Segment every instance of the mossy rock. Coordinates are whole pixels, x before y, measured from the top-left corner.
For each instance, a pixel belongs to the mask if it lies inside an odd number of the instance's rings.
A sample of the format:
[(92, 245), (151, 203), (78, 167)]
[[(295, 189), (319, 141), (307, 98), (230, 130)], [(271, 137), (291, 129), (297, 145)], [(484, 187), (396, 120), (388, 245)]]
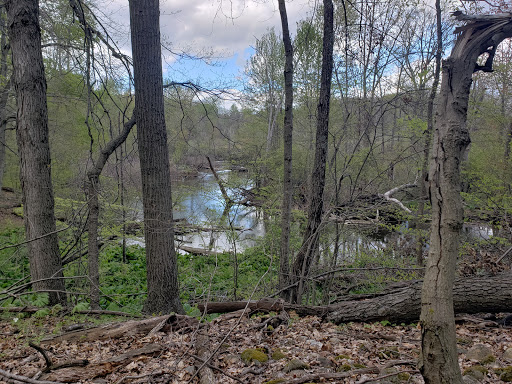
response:
[(268, 361), (268, 357), (265, 352), (262, 351), (262, 349), (246, 349), (241, 353), (241, 357), (242, 361), (248, 365), (252, 363), (262, 364)]
[(351, 365), (347, 364), (344, 364), (340, 366), (335, 370), (338, 372), (346, 372), (352, 370), (353, 367)]
[(398, 374), (397, 377), (400, 381), (409, 381), (411, 377), (412, 376), (408, 373), (406, 372), (402, 372)]
[(338, 355), (334, 358), (337, 360), (346, 359), (350, 359), (351, 357), (347, 355), (341, 354), (342, 355)]
[(480, 363), (484, 365), (492, 363), (496, 361), (496, 358), (494, 356), (490, 355), (480, 361)]
[(363, 364), (358, 363), (354, 363), (353, 366), (354, 368), (359, 369), (367, 368), (367, 366)]
[(399, 347), (393, 346), (392, 347), (382, 348), (379, 353), (379, 357), (386, 359), (393, 358), (399, 358), (400, 354), (398, 348)]
[(471, 367), (464, 370), (463, 374), (464, 376), (468, 375), (478, 380), (482, 380), (488, 372), (487, 368), (484, 367), (480, 365), (476, 365)]
[(277, 349), (273, 351), (271, 357), (274, 360), (279, 360), (283, 359), (287, 357), (280, 349)]
[(277, 384), (287, 381), (284, 379), (272, 379), (270, 380), (263, 383), (265, 384)]
[(512, 382), (512, 366), (509, 366), (501, 369), (500, 380), (502, 380), (504, 382)]
[(298, 359), (293, 359), (287, 363), (283, 370), (287, 373), (288, 373), (295, 370), (300, 370), (309, 369), (309, 365), (302, 361)]
[(476, 344), (465, 353), (467, 359), (471, 360), (475, 360), (483, 364), (487, 364), (495, 361), (492, 351), (489, 347), (483, 344)]

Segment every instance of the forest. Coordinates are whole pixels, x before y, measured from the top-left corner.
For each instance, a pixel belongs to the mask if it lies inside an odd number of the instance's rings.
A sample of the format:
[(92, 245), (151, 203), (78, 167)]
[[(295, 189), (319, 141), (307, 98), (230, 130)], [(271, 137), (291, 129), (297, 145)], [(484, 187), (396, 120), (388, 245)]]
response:
[(253, 39), (251, 53), (237, 79), (178, 78), (167, 68), (182, 62), (218, 67), (218, 52), (178, 48), (161, 33), (162, 3), (157, 0), (128, 0), (130, 48), (119, 43), (120, 28), (96, 0), (6, 0), (0, 7), (0, 351), (0, 382), (25, 383), (314, 383), (512, 383), (512, 61), (512, 6), (508, 0), (326, 0), (308, 3), (307, 11), (299, 21), (288, 20), (293, 1), (272, 4), (281, 21)]

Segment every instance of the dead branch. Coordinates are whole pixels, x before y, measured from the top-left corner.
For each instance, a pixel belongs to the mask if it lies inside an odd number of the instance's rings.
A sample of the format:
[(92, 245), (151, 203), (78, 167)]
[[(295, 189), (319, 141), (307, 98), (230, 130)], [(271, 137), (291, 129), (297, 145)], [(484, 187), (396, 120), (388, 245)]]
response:
[(383, 198), (388, 201), (395, 203), (408, 213), (411, 213), (411, 210), (404, 206), (402, 202), (395, 198), (390, 197), (396, 193), (402, 190), (410, 188), (417, 187), (417, 183), (408, 183), (410, 184), (405, 184), (394, 188), (388, 191), (383, 194), (378, 194), (379, 197)]
[(44, 371), (48, 372), (49, 371), (51, 366), (53, 365), (51, 360), (44, 349), (37, 345), (31, 342), (29, 342), (29, 346), (33, 348), (40, 353), (43, 357), (45, 361), (46, 365)]
[(33, 384), (62, 384), (64, 383), (52, 381), (37, 380), (22, 376), (10, 373), (1, 369), (0, 370), (0, 376), (2, 376), (10, 380), (20, 381), (21, 382)]
[(421, 373), (417, 370), (407, 370), (403, 371), (399, 371), (388, 374), (374, 378), (365, 379), (357, 382), (356, 384), (363, 384), (373, 382), (379, 382), (383, 379), (390, 377), (396, 376), (402, 373), (412, 373), (417, 374)]
[[(307, 375), (297, 378), (282, 382), (285, 384), (304, 384), (302, 383), (321, 381), (332, 379), (333, 380), (338, 380), (346, 378), (357, 375), (366, 374), (377, 374), (383, 369), (389, 368), (398, 365), (416, 365), (416, 361), (407, 361), (396, 360), (388, 362), (384, 367), (372, 367), (353, 370), (346, 372), (339, 373), (323, 372)], [(376, 379), (371, 380), (375, 381)]]
[[(121, 384), (123, 381), (128, 380), (132, 380), (139, 379), (147, 377), (160, 376), (165, 374), (166, 373), (162, 370), (159, 370), (154, 372), (138, 375), (128, 375), (121, 378), (116, 384)], [(150, 382), (152, 382), (151, 379)]]
[(140, 356), (153, 356), (161, 354), (164, 348), (161, 344), (147, 344), (140, 348), (131, 350), (127, 352), (104, 361), (85, 366), (63, 367), (58, 371), (51, 372), (43, 375), (46, 379), (57, 380), (63, 382), (72, 383), (90, 380), (96, 377), (105, 376), (111, 373), (119, 366), (129, 362)]
[[(210, 352), (210, 341), (207, 333), (207, 329), (205, 329), (201, 332), (198, 332), (196, 336), (195, 349), (196, 347), (198, 357), (204, 361), (208, 361), (211, 357)], [(200, 384), (212, 384), (216, 383), (215, 377), (213, 372), (211, 368), (207, 365), (203, 364), (198, 364), (198, 368), (199, 370), (198, 375), (200, 380)]]
[(108, 324), (103, 326), (82, 330), (73, 331), (42, 340), (41, 344), (59, 343), (65, 340), (69, 342), (77, 342), (90, 341), (135, 336), (141, 334), (147, 334), (165, 319), (166, 323), (163, 329), (165, 332), (182, 330), (186, 331), (198, 326), (199, 321), (195, 318), (189, 316), (173, 314), (140, 320), (132, 320), (121, 323)]

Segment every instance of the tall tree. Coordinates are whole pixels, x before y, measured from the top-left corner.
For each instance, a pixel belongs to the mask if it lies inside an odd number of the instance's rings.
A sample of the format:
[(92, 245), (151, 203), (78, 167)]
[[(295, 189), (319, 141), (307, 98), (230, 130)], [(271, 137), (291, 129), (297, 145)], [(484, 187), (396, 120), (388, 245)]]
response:
[(298, 284), (293, 290), (291, 296), (292, 301), (300, 302), (302, 298), (304, 278), (308, 275), (311, 264), (318, 250), (320, 225), (322, 220), (323, 208), (323, 197), (325, 181), (328, 140), (328, 133), (332, 74), (333, 68), (333, 51), (334, 39), (333, 4), (331, 0), (323, 0), (323, 37), (322, 60), (321, 83), (319, 99), (317, 110), (317, 122), (315, 156), (314, 166), (311, 179), (310, 200), (306, 230), (304, 234), (302, 246), (297, 255), (293, 265), (293, 273)]
[(9, 78), (7, 61), (8, 53), (10, 49), (7, 43), (6, 19), (5, 10), (2, 6), (0, 10), (0, 77), (1, 81), (0, 88), (0, 196), (2, 195), (3, 177), (5, 168), (6, 148), (7, 110), (6, 110), (9, 94), (11, 87), (11, 78)]
[(40, 290), (49, 290), (49, 300), (51, 305), (66, 302), (65, 287), (59, 250), (54, 211), (54, 201), (51, 177), (51, 165), (48, 126), (48, 117), (46, 97), (46, 83), (41, 46), (41, 36), (39, 24), (39, 2), (28, 0), (10, 0), (5, 3), (8, 19), (9, 38), (12, 51), (13, 75), (17, 101), (17, 141), (20, 159), (20, 173), (25, 229), (28, 245), (31, 277), (34, 282), (34, 288)]
[[(422, 302), (420, 322), (422, 348), (419, 367), (426, 383), (439, 384), (452, 384), (463, 383), (458, 363), (453, 304), (453, 287), (459, 244), (459, 235), (463, 222), (463, 212), (461, 196), (460, 167), (464, 153), (470, 142), (469, 133), (466, 124), (468, 103), (473, 73), (480, 70), (488, 72), (492, 70), (493, 59), (498, 46), (505, 38), (512, 37), (512, 16), (508, 14), (484, 16), (467, 16), (457, 11), (454, 15), (460, 20), (467, 21), (467, 25), (458, 28), (454, 31), (459, 34), (450, 57), (444, 61), (440, 100), (437, 111), (429, 176), (429, 187), (432, 206), (432, 221), (429, 254), (422, 291)], [(477, 64), (477, 60), (482, 54), (486, 54), (487, 58), (484, 65)]]
[(164, 111), (162, 67), (159, 15), (159, 0), (129, 0), (135, 91), (135, 118), (137, 122), (137, 133), (142, 179), (144, 215), (144, 228), (146, 247), (147, 281), (148, 297), (143, 310), (148, 313), (161, 312), (183, 312), (179, 297), (177, 261), (174, 245), (174, 228), (172, 218), (172, 202), (169, 157)]
[[(287, 286), (289, 271), (289, 251), (290, 235), (291, 213), (291, 206), (293, 193), (292, 176), (292, 150), (293, 128), (293, 49), (290, 36), (285, 1), (279, 0), (279, 8), (283, 33), (283, 40), (285, 51), (285, 66), (284, 70), (285, 90), (285, 110), (283, 136), (284, 147), (283, 152), (284, 163), (283, 180), (283, 197), (281, 213), (281, 240), (280, 257), (279, 280), (279, 288), (283, 289)], [(284, 290), (282, 295), (286, 295)]]

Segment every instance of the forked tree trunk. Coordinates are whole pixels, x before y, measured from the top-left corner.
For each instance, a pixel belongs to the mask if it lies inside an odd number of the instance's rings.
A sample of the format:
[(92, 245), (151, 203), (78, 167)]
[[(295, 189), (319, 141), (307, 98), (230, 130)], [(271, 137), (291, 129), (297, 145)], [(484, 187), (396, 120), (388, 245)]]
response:
[(50, 305), (66, 303), (65, 287), (60, 256), (54, 211), (54, 201), (51, 177), (51, 166), (46, 95), (46, 83), (41, 46), (38, 1), (28, 0), (10, 0), (5, 3), (7, 12), (9, 36), (12, 53), (14, 83), (17, 101), (17, 140), (20, 159), (20, 175), (24, 212), (25, 234), (28, 241), (29, 262), (32, 281), (46, 279), (34, 284), (33, 288), (40, 290), (49, 290)]
[[(430, 196), (432, 204), (432, 221), (429, 254), (422, 292), (421, 329), (422, 349), (419, 366), (426, 383), (437, 384), (452, 384), (463, 383), (457, 356), (453, 301), (453, 287), (459, 243), (459, 235), (463, 222), (463, 211), (461, 198), (460, 167), (464, 153), (470, 141), (466, 123), (468, 102), (473, 73), (478, 70), (491, 71), (494, 54), (498, 44), (505, 38), (512, 36), (512, 15), (477, 16), (469, 17), (457, 12), (458, 19), (469, 21), (467, 25), (455, 30), (460, 33), (450, 56), (443, 64), (443, 77), (435, 127), (429, 179)], [(482, 67), (476, 64), (478, 57), (484, 53), (489, 54), (486, 63)]]
[(285, 65), (284, 72), (285, 94), (285, 109), (283, 135), (284, 148), (283, 153), (284, 166), (283, 175), (283, 197), (281, 211), (281, 238), (280, 255), (279, 278), (279, 288), (283, 293), (283, 298), (287, 299), (284, 289), (288, 284), (289, 276), (289, 252), (291, 217), (291, 209), (293, 193), (292, 176), (292, 159), (293, 115), (293, 49), (290, 36), (285, 1), (279, 0), (279, 8), (283, 33), (283, 39), (285, 51)]
[(135, 87), (135, 115), (137, 123), (137, 133), (142, 179), (144, 215), (144, 228), (146, 247), (147, 281), (148, 296), (144, 309), (145, 313), (156, 313), (183, 312), (179, 297), (177, 261), (174, 245), (174, 227), (172, 219), (172, 209), (171, 186), (169, 156), (164, 111), (162, 67), (159, 21), (159, 0), (130, 0), (129, 4)]
[(99, 309), (100, 290), (99, 287), (100, 283), (99, 266), (99, 246), (98, 239), (99, 217), (99, 177), (110, 155), (123, 143), (124, 143), (135, 123), (135, 119), (133, 116), (124, 126), (123, 130), (102, 149), (101, 149), (97, 159), (93, 163), (92, 167), (87, 172), (87, 193), (89, 213), (87, 222), (88, 238), (88, 265), (90, 292), (90, 303), (91, 309)]

